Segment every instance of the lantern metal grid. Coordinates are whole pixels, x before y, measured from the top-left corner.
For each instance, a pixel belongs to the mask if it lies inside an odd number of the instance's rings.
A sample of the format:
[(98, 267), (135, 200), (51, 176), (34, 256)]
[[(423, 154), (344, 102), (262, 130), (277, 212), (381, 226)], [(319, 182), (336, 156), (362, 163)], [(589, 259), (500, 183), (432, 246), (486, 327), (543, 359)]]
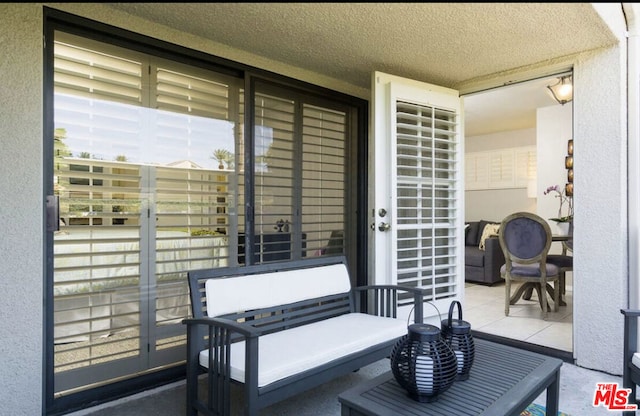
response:
[(448, 344), (442, 339), (439, 327), (426, 324), (413, 324), (408, 327), (408, 333), (398, 340), (391, 352), (391, 362), (392, 372), (396, 380), (408, 393), (411, 398), (420, 402), (432, 402), (437, 400), (437, 396), (448, 389), (456, 379), (457, 365), (455, 354)]
[[(464, 380), (468, 379), (471, 368), (473, 364), (475, 353), (475, 347), (471, 331), (471, 327), (469, 323), (462, 320), (462, 308), (460, 302), (455, 301), (451, 303), (448, 315), (448, 320), (441, 320), (441, 334), (443, 339), (451, 348), (456, 356), (457, 362), (457, 373), (456, 380)], [(452, 319), (454, 307), (458, 307), (458, 319)]]

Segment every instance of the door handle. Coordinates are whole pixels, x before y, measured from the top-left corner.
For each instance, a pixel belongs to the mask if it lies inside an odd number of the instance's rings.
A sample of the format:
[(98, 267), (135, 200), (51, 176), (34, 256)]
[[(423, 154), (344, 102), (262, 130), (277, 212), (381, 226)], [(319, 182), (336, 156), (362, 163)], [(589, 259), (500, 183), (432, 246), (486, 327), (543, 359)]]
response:
[(380, 222), (378, 226), (379, 231), (388, 231), (390, 228), (390, 224), (384, 222)]
[(59, 202), (59, 196), (55, 195), (46, 195), (46, 230), (49, 232), (55, 232), (60, 230), (60, 225)]

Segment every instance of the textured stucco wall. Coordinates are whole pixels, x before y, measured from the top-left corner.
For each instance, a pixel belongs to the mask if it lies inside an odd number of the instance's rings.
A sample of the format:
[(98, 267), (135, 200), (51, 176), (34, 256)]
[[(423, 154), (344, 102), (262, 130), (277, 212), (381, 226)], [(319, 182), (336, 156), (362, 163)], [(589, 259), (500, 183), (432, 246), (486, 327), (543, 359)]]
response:
[(0, 25), (0, 100), (2, 104), (0, 138), (2, 149), (0, 153), (0, 215), (2, 234), (0, 241), (0, 387), (0, 414), (33, 416), (41, 414), (42, 403), (43, 335), (43, 253), (42, 221), (43, 215), (42, 186), (42, 8), (34, 5), (0, 4), (0, 14), (2, 21)]
[(623, 321), (619, 310), (627, 305), (628, 254), (627, 249), (627, 147), (626, 124), (626, 49), (624, 44), (619, 47), (593, 53), (582, 57), (574, 72), (575, 87), (574, 106), (574, 184), (575, 188), (574, 245), (574, 353), (580, 366), (621, 374), (622, 368), (622, 353)]

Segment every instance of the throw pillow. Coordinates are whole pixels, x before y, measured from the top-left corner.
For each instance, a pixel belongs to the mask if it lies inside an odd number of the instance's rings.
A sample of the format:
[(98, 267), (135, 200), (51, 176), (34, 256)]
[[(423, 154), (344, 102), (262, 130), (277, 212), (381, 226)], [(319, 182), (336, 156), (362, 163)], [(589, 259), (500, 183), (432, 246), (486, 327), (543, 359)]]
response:
[(479, 231), (479, 222), (469, 222), (469, 226), (466, 230), (465, 237), (465, 245), (468, 246), (475, 246), (478, 244), (477, 242)]
[(476, 237), (476, 241), (474, 245), (479, 246), (484, 229), (487, 224), (493, 224), (496, 222), (494, 221), (480, 220), (479, 222), (478, 231)]
[(485, 240), (491, 236), (498, 235), (500, 224), (487, 224), (484, 229), (480, 240), (479, 249), (484, 251), (485, 249)]

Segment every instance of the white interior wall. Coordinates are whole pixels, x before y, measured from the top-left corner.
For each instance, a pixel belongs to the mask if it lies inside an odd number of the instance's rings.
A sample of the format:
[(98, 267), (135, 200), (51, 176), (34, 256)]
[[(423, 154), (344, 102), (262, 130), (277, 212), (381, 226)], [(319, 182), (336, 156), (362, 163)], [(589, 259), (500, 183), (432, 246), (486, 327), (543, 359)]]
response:
[(478, 221), (483, 220), (499, 222), (508, 215), (519, 211), (535, 212), (535, 200), (527, 197), (527, 188), (515, 188), (511, 189), (483, 190), (473, 190), (465, 192), (465, 221)]
[[(544, 191), (548, 186), (557, 185), (564, 187), (566, 180), (565, 158), (567, 150), (567, 140), (572, 137), (572, 103), (563, 106), (555, 105), (538, 109), (535, 128), (468, 137), (465, 142), (466, 151), (484, 151), (523, 146), (536, 146), (537, 174), (535, 199), (529, 197), (525, 188), (486, 190), (466, 190), (465, 195), (465, 221), (489, 220), (498, 222), (511, 213), (523, 211), (536, 213), (546, 219), (556, 217), (559, 203), (554, 195), (544, 195)], [(549, 252), (559, 254), (562, 249), (561, 243), (554, 243)], [(548, 220), (553, 233), (561, 233), (555, 223)]]
[(495, 150), (508, 148), (532, 146), (536, 146), (536, 128), (524, 129), (498, 132), (484, 135), (470, 136), (465, 138), (465, 152), (475, 152)]
[[(522, 211), (535, 212), (536, 200), (528, 198), (526, 188), (512, 188), (506, 189), (471, 190), (465, 191), (465, 221), (473, 221), (486, 220), (498, 222), (511, 213)], [(471, 136), (465, 138), (465, 152), (477, 152), (517, 147), (536, 146), (536, 128), (527, 129), (499, 132), (485, 135)]]
[[(536, 212), (549, 223), (553, 232), (560, 233), (555, 222), (548, 220), (558, 216), (559, 201), (555, 193), (544, 195), (544, 191), (550, 186), (559, 185), (561, 191), (567, 182), (567, 171), (565, 167), (565, 156), (567, 156), (567, 141), (573, 138), (572, 123), (572, 113), (573, 107), (572, 102), (564, 105), (554, 105), (537, 109), (537, 175), (537, 200)], [(563, 207), (563, 213), (567, 211)]]

